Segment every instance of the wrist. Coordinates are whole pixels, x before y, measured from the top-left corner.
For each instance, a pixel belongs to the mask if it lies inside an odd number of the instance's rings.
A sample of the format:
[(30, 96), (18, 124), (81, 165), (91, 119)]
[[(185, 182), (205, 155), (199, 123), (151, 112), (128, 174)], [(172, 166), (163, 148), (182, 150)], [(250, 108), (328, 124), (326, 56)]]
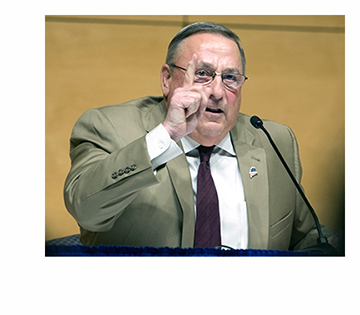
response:
[(173, 129), (165, 120), (162, 124), (164, 128), (167, 132), (172, 140), (176, 142), (177, 142), (182, 138), (180, 135), (179, 137), (176, 131), (174, 127)]

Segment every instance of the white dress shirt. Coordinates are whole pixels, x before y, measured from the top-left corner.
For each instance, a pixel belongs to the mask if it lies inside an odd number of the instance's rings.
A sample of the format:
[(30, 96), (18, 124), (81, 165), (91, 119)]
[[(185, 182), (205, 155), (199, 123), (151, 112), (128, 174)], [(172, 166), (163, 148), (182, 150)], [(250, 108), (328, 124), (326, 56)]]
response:
[[(248, 243), (248, 225), (246, 203), (243, 186), (236, 154), (231, 142), (229, 132), (225, 138), (216, 145), (210, 159), (210, 166), (212, 175), (218, 195), (221, 227), (221, 234), (222, 244), (237, 249), (247, 249)], [(148, 150), (154, 172), (156, 172), (156, 168), (161, 165), (181, 154), (182, 152), (178, 145), (172, 140), (164, 127), (160, 124), (146, 136)], [(197, 175), (200, 159), (197, 148), (200, 144), (186, 136), (181, 140), (189, 166), (194, 196), (194, 207), (196, 212), (197, 179)]]

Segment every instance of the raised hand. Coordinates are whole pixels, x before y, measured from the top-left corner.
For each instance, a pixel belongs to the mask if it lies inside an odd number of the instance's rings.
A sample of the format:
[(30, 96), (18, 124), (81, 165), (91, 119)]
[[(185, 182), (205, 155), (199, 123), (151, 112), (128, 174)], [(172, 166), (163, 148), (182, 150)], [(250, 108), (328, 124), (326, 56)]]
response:
[(165, 128), (169, 133), (171, 138), (176, 142), (180, 140), (184, 136), (190, 133), (195, 129), (199, 122), (201, 115), (205, 110), (208, 98), (202, 85), (193, 85), (197, 63), (197, 56), (194, 54), (188, 65), (185, 75), (182, 87), (176, 88), (169, 103), (167, 116), (163, 124)]

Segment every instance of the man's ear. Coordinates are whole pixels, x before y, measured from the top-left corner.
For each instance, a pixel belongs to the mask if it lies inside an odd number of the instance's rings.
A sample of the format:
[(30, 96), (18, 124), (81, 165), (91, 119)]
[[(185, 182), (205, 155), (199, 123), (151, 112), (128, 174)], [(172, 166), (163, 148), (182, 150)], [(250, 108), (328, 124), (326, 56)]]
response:
[(165, 98), (168, 96), (170, 88), (169, 89), (171, 77), (171, 70), (169, 66), (170, 65), (164, 64), (161, 69), (161, 86), (164, 97)]

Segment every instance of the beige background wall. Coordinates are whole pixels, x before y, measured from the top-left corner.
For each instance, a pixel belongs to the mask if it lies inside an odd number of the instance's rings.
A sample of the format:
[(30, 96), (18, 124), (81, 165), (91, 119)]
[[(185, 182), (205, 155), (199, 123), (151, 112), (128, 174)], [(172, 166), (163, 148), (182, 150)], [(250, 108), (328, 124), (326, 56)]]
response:
[(118, 103), (147, 95), (161, 95), (159, 75), (161, 66), (164, 62), (167, 46), (171, 39), (185, 24), (200, 21), (214, 21), (229, 27), (239, 35), (246, 54), (248, 80), (243, 88), (242, 112), (287, 124), (293, 129), (298, 139), (303, 170), (303, 184), (309, 200), (318, 214), (321, 223), (327, 225), (336, 232), (344, 229), (345, 161), (345, 137), (344, 133), (345, 113), (345, 16), (47, 16), (45, 20), (46, 44), (46, 80), (46, 192), (45, 239), (49, 239), (78, 233), (77, 223), (66, 211), (62, 196), (63, 184), (70, 166), (68, 154), (71, 130), (78, 117), (89, 108)]

